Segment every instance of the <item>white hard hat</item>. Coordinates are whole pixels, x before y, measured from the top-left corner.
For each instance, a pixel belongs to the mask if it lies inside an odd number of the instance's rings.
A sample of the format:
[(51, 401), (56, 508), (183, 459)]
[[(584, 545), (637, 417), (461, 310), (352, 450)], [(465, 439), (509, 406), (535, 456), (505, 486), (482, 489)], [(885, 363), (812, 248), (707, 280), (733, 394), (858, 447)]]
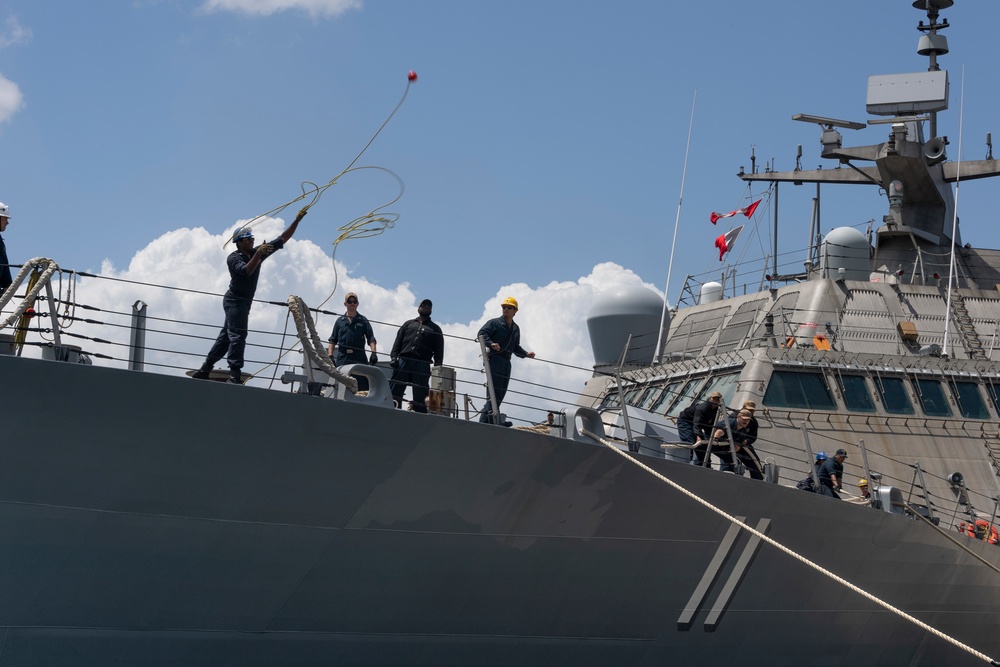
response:
[(10, 218), (9, 208), (5, 203), (0, 202), (0, 216)]

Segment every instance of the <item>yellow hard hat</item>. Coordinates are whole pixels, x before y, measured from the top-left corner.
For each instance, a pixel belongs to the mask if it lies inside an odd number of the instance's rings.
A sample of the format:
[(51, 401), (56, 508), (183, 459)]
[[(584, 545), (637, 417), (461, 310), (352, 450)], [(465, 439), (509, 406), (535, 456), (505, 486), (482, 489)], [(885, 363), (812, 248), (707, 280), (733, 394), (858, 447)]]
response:
[(859, 487), (864, 486), (868, 486), (868, 482), (867, 480), (862, 478), (859, 482), (858, 485)]
[(507, 305), (513, 306), (516, 311), (518, 308), (518, 304), (515, 298), (510, 295), (503, 300), (501, 304), (502, 306)]

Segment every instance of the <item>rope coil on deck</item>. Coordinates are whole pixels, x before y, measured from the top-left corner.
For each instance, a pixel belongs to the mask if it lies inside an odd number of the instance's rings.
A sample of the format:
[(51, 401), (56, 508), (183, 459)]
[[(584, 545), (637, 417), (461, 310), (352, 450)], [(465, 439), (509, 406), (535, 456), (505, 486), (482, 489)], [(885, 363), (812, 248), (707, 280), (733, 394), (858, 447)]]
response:
[(358, 384), (356, 379), (340, 371), (334, 364), (327, 353), (325, 347), (316, 330), (314, 322), (308, 308), (302, 299), (295, 295), (290, 295), (287, 300), (288, 307), (293, 317), (298, 335), (306, 354), (318, 367), (332, 378), (348, 387), (353, 394), (358, 392)]
[(1000, 664), (985, 654), (936, 629), (906, 612), (871, 594), (836, 574), (809, 560), (774, 540), (774, 539), (751, 527), (651, 468), (594, 433), (581, 429), (581, 433), (593, 439), (637, 466), (643, 469), (681, 493), (735, 525), (827, 577), (857, 593), (863, 597), (945, 641), (990, 664), (996, 666)]
[(0, 308), (2, 308), (13, 299), (16, 290), (30, 273), (44, 264), (45, 268), (11, 316), (0, 323), (0, 330), (9, 326), (22, 316), (27, 308), (35, 302), (38, 294), (49, 282), (52, 276), (59, 268), (53, 259), (37, 257), (30, 260), (24, 264), (8, 288), (0, 296)]

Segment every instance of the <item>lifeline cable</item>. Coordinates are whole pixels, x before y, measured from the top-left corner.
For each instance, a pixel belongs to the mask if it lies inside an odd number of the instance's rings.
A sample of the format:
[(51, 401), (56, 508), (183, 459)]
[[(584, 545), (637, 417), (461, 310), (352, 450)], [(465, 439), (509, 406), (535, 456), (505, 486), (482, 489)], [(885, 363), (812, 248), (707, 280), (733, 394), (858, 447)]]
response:
[(997, 661), (974, 648), (944, 633), (915, 617), (864, 590), (836, 574), (809, 560), (770, 537), (746, 524), (687, 489), (654, 470), (606, 440), (582, 428), (581, 433), (590, 437), (627, 460), (653, 475), (673, 488), (741, 529), (746, 531), (823, 575), (857, 593), (863, 597), (945, 641), (994, 666), (1000, 665)]

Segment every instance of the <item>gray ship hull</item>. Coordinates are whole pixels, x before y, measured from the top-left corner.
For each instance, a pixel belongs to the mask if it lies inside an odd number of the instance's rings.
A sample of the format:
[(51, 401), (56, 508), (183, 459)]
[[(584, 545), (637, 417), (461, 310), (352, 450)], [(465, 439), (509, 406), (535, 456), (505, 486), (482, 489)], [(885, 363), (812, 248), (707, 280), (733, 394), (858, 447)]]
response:
[[(481, 424), (299, 395), (121, 370), (0, 356), (6, 390), (0, 476), (0, 664), (406, 664), (614, 665), (717, 664), (730, 659), (775, 665), (838, 664), (846, 660), (885, 665), (977, 664), (981, 661), (825, 577), (766, 543), (755, 549), (748, 533), (740, 531), (702, 599), (691, 598), (725, 541), (730, 523), (603, 446)], [(1000, 575), (921, 522), (719, 472), (643, 457), (643, 461), (674, 481), (833, 572), (986, 654), (1000, 655), (995, 616), (1000, 609)], [(1000, 549), (969, 539), (967, 545), (994, 565), (1000, 564)]]

